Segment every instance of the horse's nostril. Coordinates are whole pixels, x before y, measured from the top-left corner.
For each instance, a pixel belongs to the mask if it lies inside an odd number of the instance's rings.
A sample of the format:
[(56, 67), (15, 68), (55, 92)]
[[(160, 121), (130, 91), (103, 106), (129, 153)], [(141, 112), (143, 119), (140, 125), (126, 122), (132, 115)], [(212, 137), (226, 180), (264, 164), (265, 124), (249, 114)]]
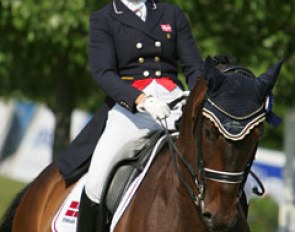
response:
[(225, 217), (218, 215), (213, 214), (215, 213), (211, 213), (208, 211), (204, 211), (202, 214), (202, 219), (207, 226), (209, 227), (210, 231), (229, 231), (236, 223), (236, 216)]
[(210, 222), (212, 218), (212, 214), (209, 212), (204, 212), (203, 211), (202, 216), (204, 220), (204, 221), (209, 222)]

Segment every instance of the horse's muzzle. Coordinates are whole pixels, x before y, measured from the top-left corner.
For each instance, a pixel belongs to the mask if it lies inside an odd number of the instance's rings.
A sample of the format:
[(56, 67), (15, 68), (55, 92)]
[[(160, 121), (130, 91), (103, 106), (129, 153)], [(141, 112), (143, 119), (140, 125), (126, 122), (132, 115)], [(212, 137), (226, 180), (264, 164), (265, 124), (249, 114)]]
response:
[(205, 211), (203, 212), (202, 213), (202, 218), (206, 225), (209, 227), (210, 231), (215, 232), (224, 232), (228, 231), (235, 226), (237, 219), (237, 212), (235, 212), (229, 215), (221, 215), (210, 213), (209, 211)]

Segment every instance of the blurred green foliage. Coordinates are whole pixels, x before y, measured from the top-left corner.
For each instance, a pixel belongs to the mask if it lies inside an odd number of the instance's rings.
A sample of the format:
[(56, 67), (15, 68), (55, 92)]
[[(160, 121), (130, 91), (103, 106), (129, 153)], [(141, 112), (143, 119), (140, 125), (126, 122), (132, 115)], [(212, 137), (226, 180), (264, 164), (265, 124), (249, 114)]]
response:
[(89, 16), (95, 7), (86, 1), (77, 0), (69, 1), (60, 1), (56, 2), (50, 1), (18, 0), (3, 0), (0, 4), (0, 84), (0, 95), (9, 96), (23, 96), (35, 100), (45, 102), (55, 111), (59, 103), (63, 104), (63, 108), (76, 106), (78, 102), (84, 102), (96, 91), (88, 91), (93, 85), (87, 66), (87, 44), (88, 42)]
[[(96, 86), (89, 73), (87, 53), (88, 45), (89, 17), (94, 10), (98, 9), (111, 0), (76, 0), (46, 1), (24, 0), (1, 0), (0, 8), (0, 96), (25, 98), (46, 103), (55, 113), (58, 119), (57, 128), (67, 130), (69, 123), (71, 111), (77, 107), (92, 111), (95, 111), (102, 100), (104, 95)], [(264, 0), (251, 1), (243, 0), (210, 0), (165, 0), (169, 2), (177, 4), (186, 12), (191, 24), (196, 41), (201, 54), (204, 58), (208, 55), (227, 54), (236, 56), (239, 63), (251, 69), (257, 76), (263, 72), (280, 58), (285, 57), (286, 61), (282, 69), (279, 80), (274, 90), (278, 111), (282, 117), (288, 107), (294, 106), (295, 82), (293, 75), (295, 71), (294, 41), (295, 35), (295, 0), (268, 1)], [(276, 130), (267, 127), (263, 145), (278, 149), (282, 148), (282, 129)], [(67, 135), (60, 132), (56, 139), (60, 140)]]
[(279, 227), (278, 224), (279, 208), (276, 202), (275, 202), (269, 197), (264, 197), (262, 198), (258, 198), (251, 200), (249, 208), (248, 222), (252, 231), (255, 232), (277, 232)]
[(13, 180), (9, 178), (2, 176), (0, 176), (0, 184), (1, 188), (0, 195), (0, 221), (6, 210), (11, 203), (18, 192), (25, 187), (26, 184), (18, 181)]

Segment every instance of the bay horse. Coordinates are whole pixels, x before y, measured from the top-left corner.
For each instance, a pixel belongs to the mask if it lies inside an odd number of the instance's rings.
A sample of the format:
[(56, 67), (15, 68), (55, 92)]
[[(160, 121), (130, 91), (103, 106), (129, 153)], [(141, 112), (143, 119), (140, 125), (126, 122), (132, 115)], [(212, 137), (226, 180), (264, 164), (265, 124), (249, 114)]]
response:
[[(250, 231), (246, 218), (242, 210), (239, 200), (260, 139), (263, 134), (263, 123), (268, 113), (265, 107), (265, 100), (275, 84), (282, 62), (272, 66), (267, 72), (256, 78), (249, 70), (239, 66), (221, 67), (217, 68), (210, 57), (205, 60), (204, 71), (204, 77), (199, 80), (190, 95), (184, 108), (183, 116), (180, 123), (179, 135), (175, 141), (170, 138), (168, 143), (160, 151), (153, 162), (145, 178), (115, 228), (115, 232), (176, 232), (241, 231)], [(67, 187), (65, 182), (54, 163), (52, 163), (32, 182), (17, 196), (8, 210), (0, 227), (1, 232), (51, 232), (51, 223), (55, 214), (74, 185)]]

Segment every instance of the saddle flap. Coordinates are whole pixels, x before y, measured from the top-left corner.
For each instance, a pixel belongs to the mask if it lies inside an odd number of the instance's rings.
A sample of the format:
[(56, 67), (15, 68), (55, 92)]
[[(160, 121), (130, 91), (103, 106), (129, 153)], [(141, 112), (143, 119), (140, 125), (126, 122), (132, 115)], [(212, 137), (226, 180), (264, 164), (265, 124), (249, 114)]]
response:
[(163, 131), (157, 131), (156, 133), (152, 134), (149, 142), (144, 149), (137, 153), (134, 157), (128, 158), (118, 162), (113, 168), (107, 180), (106, 186), (103, 192), (102, 198), (102, 202), (104, 202), (106, 208), (111, 214), (115, 214), (114, 213), (122, 199), (122, 198), (135, 178), (141, 173), (150, 157), (155, 145), (159, 139), (163, 135)]

